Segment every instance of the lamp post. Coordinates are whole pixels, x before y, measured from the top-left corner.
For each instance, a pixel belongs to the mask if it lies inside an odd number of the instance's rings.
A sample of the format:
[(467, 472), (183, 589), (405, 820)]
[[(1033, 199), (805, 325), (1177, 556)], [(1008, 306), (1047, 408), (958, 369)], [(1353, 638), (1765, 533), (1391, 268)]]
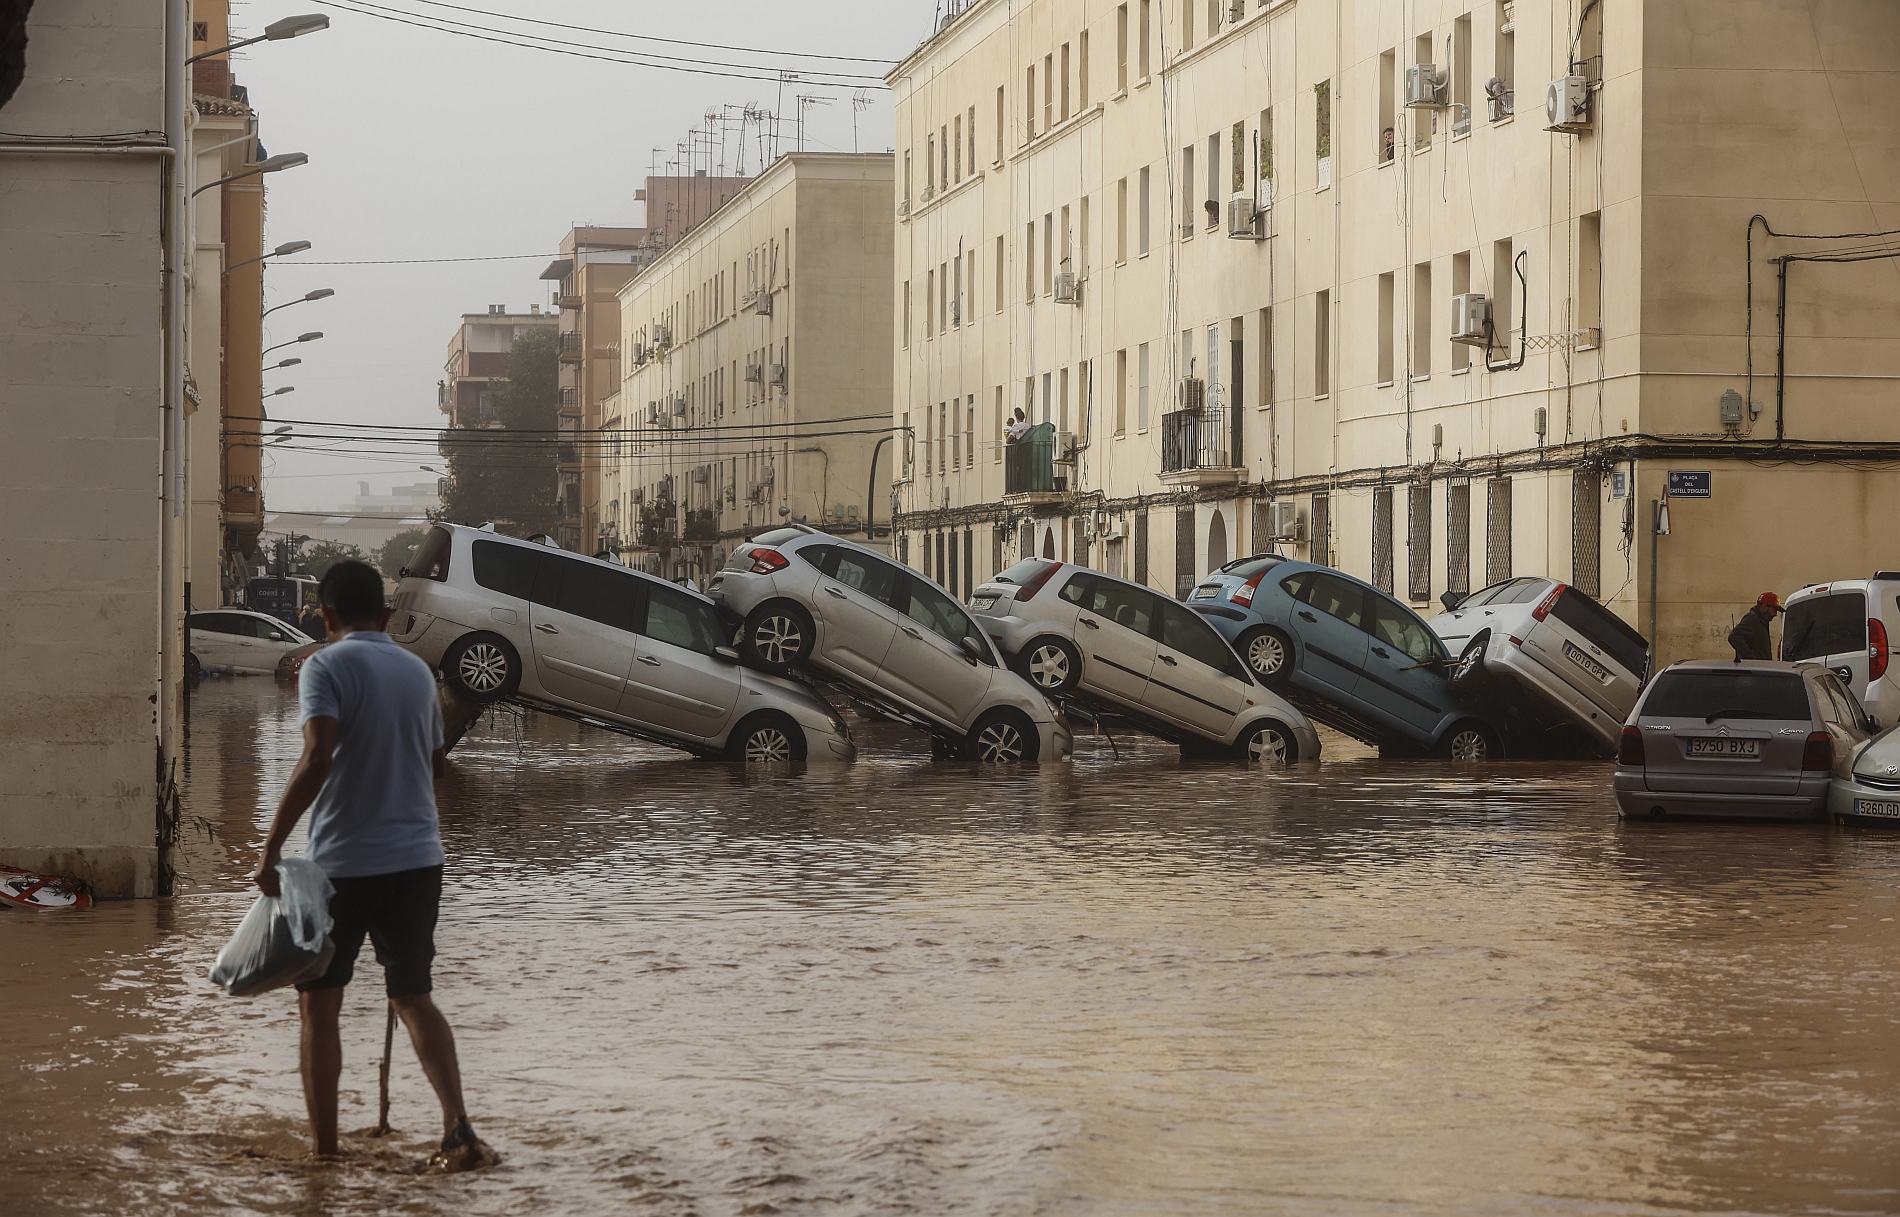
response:
[(297, 304), (324, 299), (334, 295), (334, 289), (323, 288), (314, 290), (299, 298), (264, 310), (263, 316), (267, 316), (274, 311)]
[(236, 269), (274, 257), (286, 256), (311, 249), (311, 243), (307, 241), (294, 241), (281, 244), (274, 249), (256, 257), (226, 267), (220, 274), (227, 275)]
[(267, 354), (277, 349), (291, 345), (318, 340), (324, 337), (323, 332), (313, 331), (299, 335), (296, 339), (267, 348), (261, 354)]
[(282, 386), (266, 396), (273, 397), (283, 395), (294, 392), (296, 386)]
[(329, 16), (322, 14), (306, 14), (284, 18), (270, 24), (261, 35), (239, 41), (189, 57), (184, 62), (186, 66), (201, 60), (264, 41), (283, 40), (326, 29), (329, 25)]
[(191, 197), (217, 186), (259, 174), (271, 173), (306, 164), (308, 160), (307, 154), (298, 152), (280, 154), (272, 156), (243, 172), (224, 177), (193, 190)]
[(293, 366), (300, 365), (302, 361), (300, 357), (289, 357), (282, 360), (277, 364), (264, 370), (275, 370)]

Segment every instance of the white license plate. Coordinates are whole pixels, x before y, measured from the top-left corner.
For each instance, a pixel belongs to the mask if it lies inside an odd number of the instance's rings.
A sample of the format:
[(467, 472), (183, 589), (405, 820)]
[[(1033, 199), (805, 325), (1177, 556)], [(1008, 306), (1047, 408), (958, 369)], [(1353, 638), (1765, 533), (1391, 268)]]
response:
[(1900, 818), (1900, 802), (1857, 799), (1854, 805), (1855, 814), (1859, 815), (1889, 818)]
[(1760, 753), (1760, 740), (1754, 739), (1707, 738), (1691, 738), (1687, 741), (1690, 756), (1737, 757), (1758, 757)]
[(994, 607), (1000, 597), (993, 595), (974, 597), (970, 603), (972, 609), (980, 612), (987, 611)]
[(1564, 655), (1572, 663), (1599, 681), (1608, 684), (1611, 678), (1609, 670), (1567, 640), (1564, 644)]
[(1215, 598), (1218, 592), (1218, 588), (1210, 586), (1196, 587), (1190, 595), (1189, 600), (1210, 600)]

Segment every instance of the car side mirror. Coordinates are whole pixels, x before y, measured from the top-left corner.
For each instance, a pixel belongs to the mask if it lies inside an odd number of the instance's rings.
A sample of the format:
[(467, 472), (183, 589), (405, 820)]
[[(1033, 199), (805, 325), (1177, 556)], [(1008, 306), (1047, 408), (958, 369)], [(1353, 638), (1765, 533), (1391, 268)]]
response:
[(1866, 715), (1864, 722), (1864, 729), (1870, 733), (1877, 733), (1881, 728), (1880, 721), (1877, 717), (1870, 715)]
[(1447, 611), (1455, 611), (1466, 598), (1453, 591), (1447, 590), (1441, 594), (1440, 600)]
[(269, 635), (269, 639), (275, 641), (283, 641), (284, 637), (280, 632), (272, 631)]
[(974, 638), (966, 634), (959, 641), (959, 646), (973, 665), (985, 662), (987, 658), (979, 642)]
[(731, 662), (739, 662), (741, 658), (740, 654), (733, 646), (718, 646), (714, 648), (714, 655)]

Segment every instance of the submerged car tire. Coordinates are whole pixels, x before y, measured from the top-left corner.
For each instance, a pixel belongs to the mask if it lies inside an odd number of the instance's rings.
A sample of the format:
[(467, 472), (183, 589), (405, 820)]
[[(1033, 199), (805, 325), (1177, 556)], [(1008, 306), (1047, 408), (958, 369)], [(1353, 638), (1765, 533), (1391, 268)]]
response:
[(807, 756), (807, 741), (801, 728), (787, 715), (769, 711), (756, 714), (744, 721), (728, 736), (727, 759), (749, 763), (764, 763), (804, 761)]
[(1270, 688), (1280, 688), (1285, 686), (1291, 678), (1294, 658), (1291, 640), (1285, 633), (1271, 626), (1258, 626), (1244, 632), (1235, 642), (1235, 648), (1252, 673)]
[(1276, 720), (1261, 720), (1244, 729), (1234, 745), (1233, 754), (1238, 760), (1283, 766), (1299, 761), (1298, 745), (1289, 728)]
[(463, 636), (452, 643), (443, 656), (440, 666), (444, 679), (456, 694), (482, 704), (514, 697), (522, 676), (522, 663), (516, 649), (504, 638), (494, 633), (478, 632)]
[(1039, 756), (1040, 739), (1034, 724), (1020, 711), (1010, 708), (1000, 708), (984, 714), (969, 731), (964, 747), (965, 755), (970, 759), (988, 763), (1035, 763)]
[(1046, 696), (1061, 696), (1073, 691), (1079, 681), (1082, 660), (1075, 647), (1065, 640), (1052, 636), (1045, 636), (1034, 639), (1022, 648), (1017, 657), (1017, 670)]
[(1435, 754), (1441, 758), (1459, 761), (1489, 761), (1503, 759), (1502, 743), (1489, 727), (1472, 720), (1464, 720), (1453, 725), (1439, 741)]
[(1467, 700), (1485, 689), (1490, 680), (1484, 657), (1489, 641), (1489, 634), (1486, 630), (1473, 638), (1462, 653), (1448, 678), (1448, 686), (1454, 695)]
[(783, 673), (809, 659), (814, 645), (815, 629), (810, 615), (797, 605), (784, 601), (773, 601), (759, 606), (745, 619), (742, 652), (757, 665), (776, 673)]

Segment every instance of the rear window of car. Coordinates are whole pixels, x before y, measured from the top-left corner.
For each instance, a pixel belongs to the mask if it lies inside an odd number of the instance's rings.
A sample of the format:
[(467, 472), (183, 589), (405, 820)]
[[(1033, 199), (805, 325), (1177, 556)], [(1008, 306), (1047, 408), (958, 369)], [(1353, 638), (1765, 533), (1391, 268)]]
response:
[(1642, 706), (1642, 718), (1686, 718), (1707, 719), (1721, 717), (1809, 721), (1811, 712), (1803, 680), (1794, 673), (1743, 670), (1732, 672), (1707, 669), (1666, 672), (1658, 677)]
[(997, 575), (993, 581), (1000, 583), (1021, 585), (1032, 579), (1046, 568), (1059, 564), (1051, 559), (1032, 558), (1023, 560)]
[(1566, 588), (1552, 609), (1553, 615), (1599, 648), (1627, 671), (1640, 679), (1645, 674), (1648, 660), (1648, 644), (1642, 636), (1615, 614), (1575, 588)]
[(1545, 581), (1525, 578), (1507, 580), (1487, 586), (1459, 603), (1458, 608), (1478, 607), (1493, 603), (1513, 603), (1514, 594), (1523, 594), (1528, 586), (1542, 586)]
[(1248, 579), (1286, 561), (1284, 557), (1273, 555), (1264, 555), (1239, 560), (1221, 568), (1222, 574)]
[(1868, 644), (1866, 600), (1862, 592), (1852, 591), (1819, 596), (1795, 602), (1787, 608), (1782, 628), (1782, 659), (1793, 661), (1864, 650)]
[(451, 545), (451, 535), (447, 529), (437, 527), (430, 529), (402, 569), (405, 575), (443, 581), (447, 576)]

